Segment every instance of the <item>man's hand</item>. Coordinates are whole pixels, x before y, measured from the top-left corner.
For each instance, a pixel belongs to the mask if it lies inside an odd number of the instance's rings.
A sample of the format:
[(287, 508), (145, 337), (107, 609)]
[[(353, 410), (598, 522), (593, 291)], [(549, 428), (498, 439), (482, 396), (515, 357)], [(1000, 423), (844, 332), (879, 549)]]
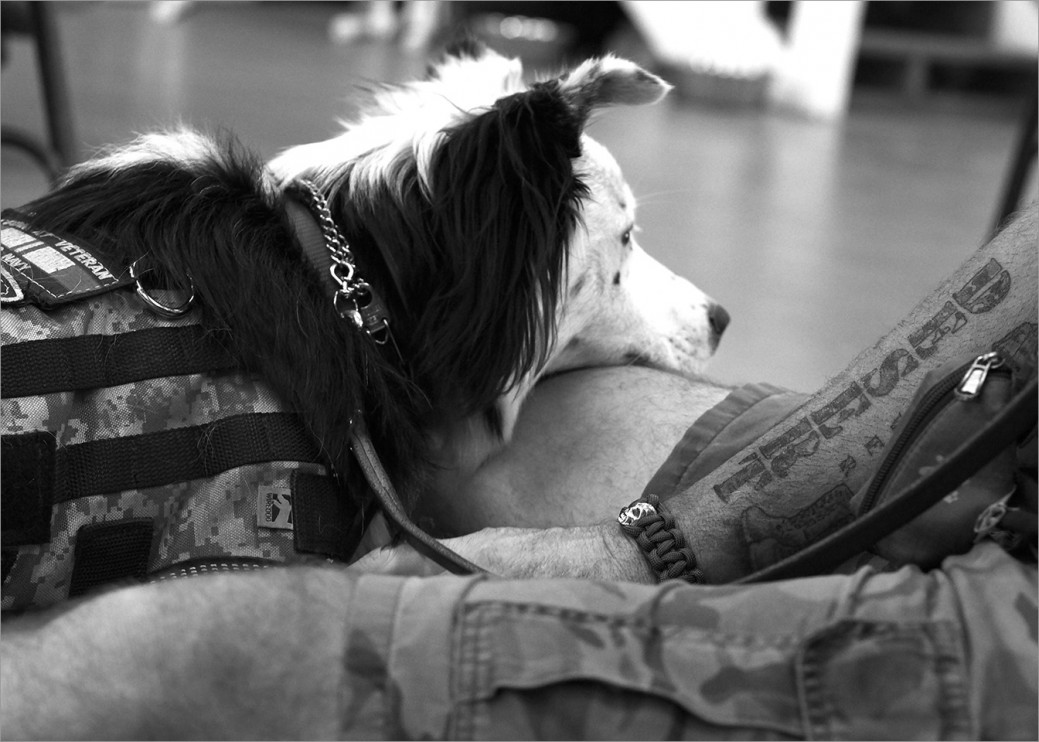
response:
[[(517, 578), (566, 577), (651, 583), (655, 581), (645, 561), (635, 546), (614, 522), (605, 525), (546, 529), (488, 528), (464, 536), (441, 540), (444, 545), (495, 575)], [(443, 573), (444, 569), (407, 545), (374, 550), (354, 564), (352, 568), (374, 573), (415, 576), (426, 576)]]

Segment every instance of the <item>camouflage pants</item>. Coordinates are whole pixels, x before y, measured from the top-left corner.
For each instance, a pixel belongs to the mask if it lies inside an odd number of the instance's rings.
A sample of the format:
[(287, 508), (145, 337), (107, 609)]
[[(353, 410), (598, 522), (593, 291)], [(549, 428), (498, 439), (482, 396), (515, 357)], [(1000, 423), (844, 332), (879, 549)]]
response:
[(515, 581), (459, 577), (409, 578), (357, 575), (348, 618), (343, 733), (348, 738), (381, 739), (438, 738), (471, 739), (845, 739), (1037, 739), (1037, 590), (1035, 569), (1012, 560), (993, 544), (983, 544), (928, 574), (908, 568), (890, 574), (871, 571), (755, 586), (692, 586), (674, 581), (657, 586), (556, 580)]

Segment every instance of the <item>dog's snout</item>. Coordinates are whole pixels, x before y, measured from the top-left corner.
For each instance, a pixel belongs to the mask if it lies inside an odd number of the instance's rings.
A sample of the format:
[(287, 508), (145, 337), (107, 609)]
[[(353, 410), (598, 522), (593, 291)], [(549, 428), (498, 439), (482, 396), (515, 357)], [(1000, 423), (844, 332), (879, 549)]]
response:
[(708, 308), (708, 320), (715, 337), (720, 337), (728, 326), (731, 318), (728, 312), (719, 304), (712, 303)]

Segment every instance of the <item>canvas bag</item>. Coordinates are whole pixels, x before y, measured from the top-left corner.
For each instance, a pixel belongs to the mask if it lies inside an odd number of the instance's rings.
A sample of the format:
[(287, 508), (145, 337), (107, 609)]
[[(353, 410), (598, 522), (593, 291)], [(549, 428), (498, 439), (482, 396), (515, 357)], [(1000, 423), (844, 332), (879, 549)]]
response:
[(988, 538), (1034, 562), (1036, 554), (1036, 449), (1037, 385), (1034, 376), (1026, 382), (997, 351), (951, 361), (927, 373), (899, 422), (869, 482), (851, 499), (856, 520), (795, 554), (737, 581), (743, 583), (777, 580), (832, 572), (872, 554), (892, 568), (910, 563), (932, 569), (946, 557), (968, 551), (976, 541)]

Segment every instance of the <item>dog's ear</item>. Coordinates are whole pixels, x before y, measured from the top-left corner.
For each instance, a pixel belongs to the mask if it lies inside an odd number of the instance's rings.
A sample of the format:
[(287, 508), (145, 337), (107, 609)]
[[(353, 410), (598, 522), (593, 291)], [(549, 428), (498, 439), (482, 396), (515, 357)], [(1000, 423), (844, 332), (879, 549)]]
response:
[(659, 101), (673, 87), (660, 78), (627, 60), (608, 55), (602, 58), (587, 60), (572, 71), (555, 81), (560, 94), (581, 121), (585, 121), (593, 108), (611, 105), (642, 105)]
[(574, 171), (573, 158), (579, 154), (580, 124), (558, 92), (545, 86), (501, 98), (491, 107), (446, 132), (430, 167), (428, 230), (443, 261), (432, 273), (438, 275), (415, 334), (418, 344), (429, 343), (415, 354), (419, 364), (429, 364), (428, 372), (463, 389), (462, 400), (487, 405), (543, 361), (551, 340), (568, 239), (578, 220), (579, 202), (587, 190)]

